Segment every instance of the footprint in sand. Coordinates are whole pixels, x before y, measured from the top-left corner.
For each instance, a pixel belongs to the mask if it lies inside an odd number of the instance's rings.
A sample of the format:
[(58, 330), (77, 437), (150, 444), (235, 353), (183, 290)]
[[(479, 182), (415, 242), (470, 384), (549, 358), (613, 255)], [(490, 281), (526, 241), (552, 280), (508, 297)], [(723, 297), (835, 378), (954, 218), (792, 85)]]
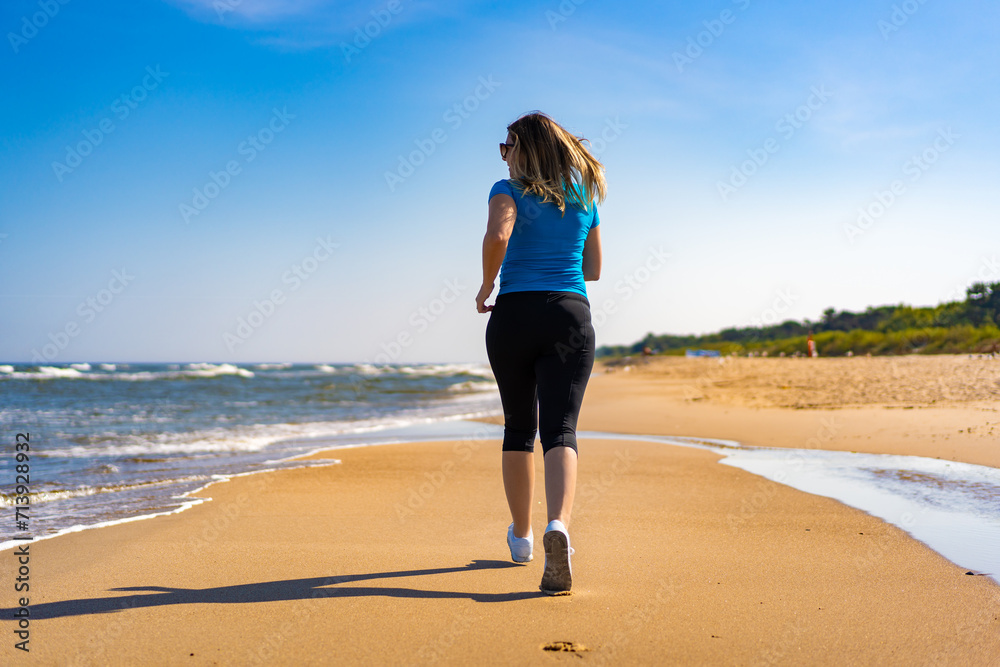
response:
[(571, 652), (577, 653), (580, 652), (589, 651), (590, 649), (579, 643), (564, 641), (556, 641), (543, 645), (541, 650), (548, 651)]

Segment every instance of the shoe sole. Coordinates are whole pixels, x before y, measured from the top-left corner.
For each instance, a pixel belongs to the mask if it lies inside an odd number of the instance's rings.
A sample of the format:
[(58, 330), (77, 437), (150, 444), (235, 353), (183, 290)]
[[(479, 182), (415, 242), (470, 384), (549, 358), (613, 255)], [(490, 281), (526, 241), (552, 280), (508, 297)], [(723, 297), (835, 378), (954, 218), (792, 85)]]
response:
[(571, 594), (572, 576), (569, 558), (569, 548), (567, 536), (559, 531), (549, 531), (543, 537), (543, 543), (546, 557), (544, 574), (539, 589), (544, 593), (550, 596)]

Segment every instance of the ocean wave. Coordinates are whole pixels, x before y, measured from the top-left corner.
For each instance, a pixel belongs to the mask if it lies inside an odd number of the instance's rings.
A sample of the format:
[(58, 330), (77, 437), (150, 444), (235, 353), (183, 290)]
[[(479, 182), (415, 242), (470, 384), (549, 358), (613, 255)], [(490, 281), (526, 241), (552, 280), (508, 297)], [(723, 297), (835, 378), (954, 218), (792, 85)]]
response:
[(358, 363), (353, 365), (353, 368), (356, 372), (363, 375), (377, 375), (389, 372), (393, 372), (394, 369), (390, 366), (384, 365), (377, 366), (369, 363)]
[(489, 366), (480, 364), (468, 363), (461, 364), (457, 363), (425, 364), (385, 364), (377, 365), (366, 363), (358, 363), (353, 366), (355, 372), (365, 375), (398, 374), (414, 377), (437, 377), (453, 375), (470, 375), (482, 377), (492, 380), (494, 376)]
[[(252, 378), (256, 376), (252, 370), (230, 363), (191, 363), (182, 365), (172, 364), (157, 368), (141, 367), (131, 370), (124, 370), (130, 366), (126, 364), (99, 364), (97, 369), (86, 363), (74, 363), (69, 365), (30, 367), (0, 364), (0, 377), (7, 379), (72, 379), (134, 381), (143, 381), (234, 376)], [(494, 381), (494, 376), (489, 366), (471, 363), (414, 364), (406, 365), (358, 363), (340, 366), (328, 364), (318, 364), (307, 367), (294, 368), (294, 363), (263, 363), (252, 365), (257, 371), (270, 371), (269, 377), (309, 375), (317, 372), (325, 374), (351, 374), (369, 376), (444, 377), (456, 375), (468, 375)], [(279, 375), (278, 371), (290, 371)]]
[[(73, 489), (64, 489), (49, 491), (30, 492), (30, 504), (35, 505), (55, 501), (90, 496), (105, 493), (115, 493), (137, 489), (154, 488), (175, 484), (211, 480), (209, 475), (190, 475), (185, 477), (127, 484), (117, 484), (102, 486), (83, 486)], [(15, 503), (15, 496), (0, 492), (0, 507), (12, 507)]]
[(84, 376), (82, 372), (75, 368), (62, 368), (51, 366), (39, 366), (37, 373), (28, 373), (40, 379), (45, 378), (80, 378)]
[(305, 440), (333, 436), (367, 433), (448, 418), (437, 411), (415, 410), (410, 414), (352, 421), (259, 425), (226, 429), (207, 429), (182, 433), (163, 433), (152, 436), (126, 436), (114, 441), (47, 449), (42, 456), (49, 458), (73, 458), (77, 459), (157, 456), (169, 455), (182, 456), (208, 455), (221, 453), (258, 452), (278, 442), (289, 440)]
[(12, 366), (5, 366), (0, 368), (5, 373), (4, 377), (11, 379), (42, 380), (67, 379), (81, 379), (101, 381), (145, 381), (196, 378), (210, 378), (235, 375), (246, 378), (256, 377), (252, 371), (228, 363), (218, 364), (200, 363), (196, 364), (188, 364), (185, 370), (177, 368), (165, 371), (147, 371), (125, 372), (114, 370), (80, 372), (84, 364), (74, 364), (70, 367), (41, 366), (35, 371), (18, 371)]
[(490, 381), (468, 381), (450, 386), (447, 391), (454, 393), (478, 393), (493, 392), (497, 391), (497, 383)]
[(253, 372), (228, 363), (217, 364), (205, 363), (194, 363), (186, 365), (188, 370), (182, 372), (186, 375), (194, 377), (213, 377), (221, 375), (238, 375), (249, 378), (254, 376)]

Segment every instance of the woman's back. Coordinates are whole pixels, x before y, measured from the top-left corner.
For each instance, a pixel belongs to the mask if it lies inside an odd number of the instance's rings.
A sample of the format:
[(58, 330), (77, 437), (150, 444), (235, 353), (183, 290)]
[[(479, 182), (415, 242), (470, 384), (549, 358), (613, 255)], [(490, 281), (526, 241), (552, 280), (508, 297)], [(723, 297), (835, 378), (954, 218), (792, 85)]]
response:
[(507, 247), (501, 270), (499, 295), (509, 292), (524, 291), (571, 291), (587, 296), (582, 268), (583, 248), (590, 230), (600, 223), (596, 207), (592, 205), (589, 210), (567, 203), (564, 214), (554, 202), (543, 203), (539, 196), (524, 193), (511, 179), (496, 182), (490, 192), (490, 198), (502, 193), (513, 198), (517, 211), (517, 217)]

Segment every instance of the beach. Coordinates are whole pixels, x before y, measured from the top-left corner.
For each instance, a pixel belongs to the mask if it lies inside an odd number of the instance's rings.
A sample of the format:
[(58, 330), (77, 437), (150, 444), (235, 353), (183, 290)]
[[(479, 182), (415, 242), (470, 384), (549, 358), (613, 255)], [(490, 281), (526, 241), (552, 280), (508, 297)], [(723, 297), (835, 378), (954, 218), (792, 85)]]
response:
[[(31, 542), (31, 662), (37, 664), (541, 664), (581, 660), (597, 664), (926, 664), (991, 665), (1000, 663), (1000, 586), (987, 576), (972, 575), (899, 529), (860, 510), (719, 463), (720, 454), (694, 448), (614, 438), (582, 437), (577, 497), (570, 531), (573, 548), (574, 595), (548, 598), (537, 591), (542, 569), (541, 532), (545, 527), (541, 456), (536, 456), (535, 560), (527, 565), (511, 564), (504, 538), (509, 521), (499, 469), (499, 438), (493, 432), (465, 439), (320, 450), (300, 458), (318, 466), (239, 476), (203, 487), (190, 497), (211, 499), (182, 512)], [(669, 359), (595, 368), (581, 415), (580, 430), (730, 439), (747, 445), (914, 455), (999, 467), (996, 391), (1000, 362), (979, 359), (938, 357), (894, 359)]]
[(1000, 467), (1000, 359), (963, 355), (910, 356), (904, 357), (805, 358), (738, 358), (637, 357), (630, 362), (598, 367), (599, 376), (589, 385), (579, 424), (580, 429), (733, 439), (747, 445), (914, 455)]

